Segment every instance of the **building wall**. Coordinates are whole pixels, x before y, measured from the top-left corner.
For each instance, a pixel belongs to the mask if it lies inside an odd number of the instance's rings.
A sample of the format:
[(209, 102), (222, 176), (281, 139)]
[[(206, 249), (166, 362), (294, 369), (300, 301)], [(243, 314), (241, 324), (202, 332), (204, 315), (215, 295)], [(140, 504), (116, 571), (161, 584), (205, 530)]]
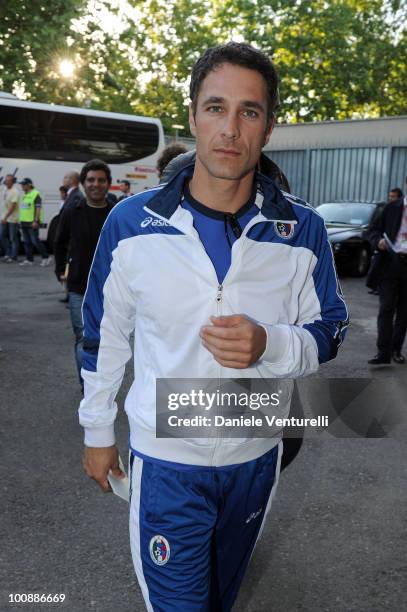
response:
[(294, 124), (277, 124), (274, 129), (268, 145), (266, 145), (265, 150), (279, 150), (312, 149), (323, 148), (321, 149), (364, 147), (393, 146), (407, 146), (407, 116), (373, 119), (334, 121)]
[(323, 149), (266, 152), (281, 168), (288, 178), (293, 193), (303, 198), (315, 206), (323, 202), (341, 200), (363, 200), (382, 201), (386, 199), (389, 189), (393, 187), (399, 187), (404, 191), (404, 181), (407, 174), (407, 147), (361, 147), (357, 148)]
[[(356, 200), (381, 201), (386, 200), (389, 189), (393, 187), (399, 187), (405, 192), (405, 178), (407, 174), (407, 116), (377, 119), (327, 122), (291, 125), (277, 125), (264, 152), (278, 164), (288, 178), (292, 192), (315, 206), (323, 202), (341, 200)], [(178, 139), (190, 149), (194, 147), (194, 139), (183, 139)]]
[(404, 190), (404, 183), (407, 172), (407, 117), (392, 117), (377, 119), (338, 121), (291, 125), (277, 125), (265, 150), (266, 154), (278, 164), (287, 176), (293, 193), (305, 199), (314, 206), (323, 202), (339, 200), (367, 200), (382, 201), (386, 199), (389, 189), (397, 186)]
[(407, 147), (394, 147), (392, 150), (392, 156), (390, 172), (390, 180), (389, 182), (390, 188), (398, 187), (404, 191), (406, 187), (404, 182), (407, 176)]

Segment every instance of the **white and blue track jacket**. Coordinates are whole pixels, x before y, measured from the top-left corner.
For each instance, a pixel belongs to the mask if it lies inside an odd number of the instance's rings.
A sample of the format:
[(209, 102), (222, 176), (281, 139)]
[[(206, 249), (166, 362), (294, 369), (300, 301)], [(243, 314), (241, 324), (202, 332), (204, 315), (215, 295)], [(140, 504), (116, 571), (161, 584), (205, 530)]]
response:
[[(233, 245), (230, 267), (222, 284), (218, 284), (216, 273), (194, 227), (191, 213), (181, 206), (184, 182), (194, 172), (191, 165), (178, 174), (168, 184), (125, 199), (111, 211), (102, 230), (89, 278), (83, 306), (84, 334), (83, 376), (85, 393), (79, 409), (81, 425), (85, 427), (85, 445), (93, 447), (103, 447), (115, 444), (114, 425), (117, 409), (115, 398), (122, 381), (126, 362), (131, 358), (130, 335), (134, 330), (134, 381), (124, 404), (130, 422), (130, 445), (139, 453), (163, 460), (196, 465), (228, 465), (252, 460), (270, 450), (279, 441), (275, 439), (156, 439), (155, 434), (155, 404), (156, 378), (295, 378), (315, 372), (319, 364), (335, 357), (347, 323), (347, 310), (339, 288), (331, 250), (322, 218), (306, 203), (279, 190), (271, 179), (257, 174), (259, 212), (246, 226), (241, 236)], [(266, 351), (258, 362), (244, 370), (221, 368), (209, 351), (203, 347), (199, 333), (201, 326), (208, 323), (210, 315), (245, 314), (263, 326), (267, 333)]]

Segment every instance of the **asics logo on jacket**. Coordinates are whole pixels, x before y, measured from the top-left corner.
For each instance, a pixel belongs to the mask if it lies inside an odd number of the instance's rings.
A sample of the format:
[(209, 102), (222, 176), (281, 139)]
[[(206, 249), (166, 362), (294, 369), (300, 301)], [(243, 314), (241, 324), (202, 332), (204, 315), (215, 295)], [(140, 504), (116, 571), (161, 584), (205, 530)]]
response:
[(140, 226), (140, 227), (144, 228), (151, 224), (153, 226), (162, 226), (171, 225), (166, 221), (161, 219), (155, 218), (151, 217), (147, 217), (141, 221)]

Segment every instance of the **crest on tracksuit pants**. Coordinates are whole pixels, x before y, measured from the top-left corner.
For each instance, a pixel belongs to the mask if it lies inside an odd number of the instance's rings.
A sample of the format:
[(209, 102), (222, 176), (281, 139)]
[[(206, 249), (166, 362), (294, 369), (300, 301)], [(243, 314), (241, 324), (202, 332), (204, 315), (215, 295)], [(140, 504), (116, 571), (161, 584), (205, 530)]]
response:
[(151, 538), (149, 546), (150, 555), (153, 562), (157, 565), (162, 566), (166, 564), (169, 560), (170, 556), (170, 546), (168, 540), (161, 535), (156, 535)]

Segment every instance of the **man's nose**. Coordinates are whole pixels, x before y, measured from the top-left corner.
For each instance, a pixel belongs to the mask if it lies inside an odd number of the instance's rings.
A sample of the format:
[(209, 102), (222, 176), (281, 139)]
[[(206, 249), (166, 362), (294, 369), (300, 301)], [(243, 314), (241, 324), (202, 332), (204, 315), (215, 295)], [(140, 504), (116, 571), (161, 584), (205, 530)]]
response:
[(239, 119), (238, 115), (234, 113), (230, 112), (225, 116), (225, 120), (223, 126), (222, 133), (222, 137), (233, 140), (236, 139), (240, 136)]

